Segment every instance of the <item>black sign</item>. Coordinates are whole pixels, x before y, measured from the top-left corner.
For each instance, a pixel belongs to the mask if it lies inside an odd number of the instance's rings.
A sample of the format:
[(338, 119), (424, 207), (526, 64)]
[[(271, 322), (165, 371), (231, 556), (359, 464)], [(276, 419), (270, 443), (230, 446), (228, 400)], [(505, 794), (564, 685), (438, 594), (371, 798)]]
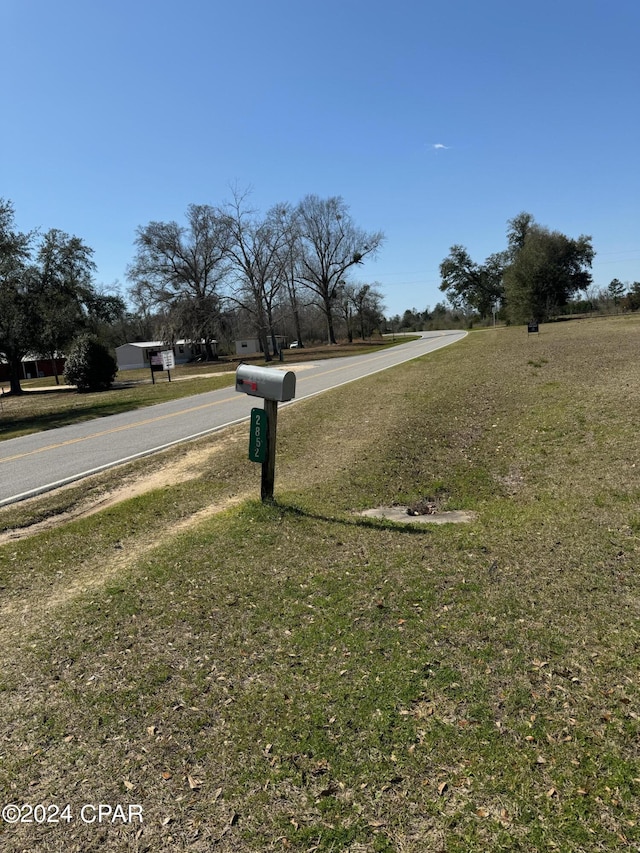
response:
[(150, 366), (152, 373), (154, 372), (163, 371), (163, 366), (162, 357), (160, 352), (152, 350), (147, 354), (149, 354)]
[(528, 323), (528, 333), (538, 333), (539, 335), (539, 325), (537, 321), (532, 321)]

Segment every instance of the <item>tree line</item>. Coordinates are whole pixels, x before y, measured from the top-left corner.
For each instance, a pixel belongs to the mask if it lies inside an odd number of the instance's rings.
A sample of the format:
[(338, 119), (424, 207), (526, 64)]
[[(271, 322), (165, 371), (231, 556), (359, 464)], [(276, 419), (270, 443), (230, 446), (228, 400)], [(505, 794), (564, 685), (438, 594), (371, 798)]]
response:
[(329, 343), (336, 343), (336, 322), (351, 341), (355, 333), (364, 337), (384, 322), (381, 292), (376, 285), (351, 281), (349, 275), (368, 256), (375, 256), (385, 240), (382, 231), (367, 232), (356, 225), (343, 198), (307, 195), (295, 206), (283, 202), (261, 214), (250, 206), (248, 193), (234, 192), (232, 201), (218, 206), (190, 204), (183, 223), (154, 221), (136, 230), (133, 260), (127, 269), (128, 295), (136, 310), (131, 313), (121, 295), (102, 293), (93, 283), (94, 268), (93, 251), (80, 239), (58, 230), (22, 233), (15, 228), (12, 202), (0, 199), (0, 355), (9, 364), (11, 393), (20, 394), (20, 365), (29, 352), (52, 358), (66, 351), (80, 334), (92, 333), (112, 342), (120, 329), (120, 343), (152, 335), (170, 344), (181, 338), (204, 343), (208, 359), (215, 356), (214, 341), (229, 340), (233, 332), (257, 337), (267, 360), (277, 355), (285, 316), (287, 328), (292, 327), (299, 346), (304, 346), (310, 311), (321, 314)]
[(616, 278), (606, 287), (594, 288), (590, 271), (595, 253), (589, 236), (581, 235), (575, 240), (538, 224), (530, 213), (522, 212), (507, 223), (507, 248), (488, 256), (483, 263), (475, 262), (462, 244), (451, 245), (449, 254), (440, 264), (440, 289), (446, 296), (446, 300), (422, 311), (413, 308), (388, 319), (387, 328), (392, 331), (410, 331), (469, 327), (478, 322), (491, 322), (498, 318), (509, 323), (541, 322), (556, 316), (592, 313), (612, 313), (640, 310), (640, 281), (625, 285)]
[(232, 316), (254, 332), (268, 361), (278, 350), (278, 331), (285, 313), (290, 319), (299, 346), (304, 346), (303, 310), (310, 302), (322, 312), (329, 343), (336, 344), (335, 319), (344, 319), (349, 337), (353, 337), (354, 317), (363, 325), (368, 314), (381, 315), (381, 293), (373, 286), (349, 282), (349, 273), (367, 257), (376, 255), (384, 240), (383, 232), (366, 232), (355, 224), (342, 197), (321, 198), (309, 194), (295, 206), (282, 202), (262, 214), (250, 207), (248, 195), (235, 192), (232, 201), (219, 206), (191, 204), (187, 209), (184, 226), (174, 222), (151, 222), (136, 231), (135, 256), (126, 273), (131, 285), (130, 298), (144, 317), (151, 311), (162, 327), (164, 338), (172, 340), (179, 336), (204, 342), (208, 357), (213, 357), (213, 341), (224, 334)]
[(15, 230), (13, 205), (8, 201), (0, 199), (0, 354), (9, 365), (11, 393), (21, 394), (20, 371), (22, 358), (33, 352), (48, 358), (56, 365), (56, 355), (64, 351), (80, 332), (99, 334), (102, 327), (113, 323), (125, 310), (125, 304), (121, 296), (102, 293), (93, 283), (95, 264), (92, 258), (93, 250), (80, 239), (54, 228), (43, 234), (36, 232), (23, 233)]
[[(31, 352), (53, 360), (58, 353), (70, 354), (73, 340), (88, 333), (112, 346), (132, 340), (159, 339), (170, 345), (180, 338), (204, 343), (208, 359), (215, 357), (214, 342), (222, 342), (222, 349), (231, 350), (234, 338), (256, 336), (267, 361), (276, 356), (284, 338), (296, 338), (300, 347), (309, 339), (337, 342), (337, 331), (349, 340), (369, 337), (374, 329), (394, 331), (460, 327), (494, 316), (512, 323), (543, 321), (559, 313), (640, 309), (640, 283), (635, 281), (628, 291), (617, 279), (599, 291), (594, 290), (590, 270), (595, 253), (588, 235), (573, 239), (537, 224), (531, 214), (523, 212), (508, 222), (506, 249), (489, 256), (483, 263), (474, 262), (465, 247), (456, 243), (440, 265), (441, 289), (448, 299), (425, 311), (413, 309), (385, 320), (380, 286), (351, 279), (352, 274), (367, 256), (376, 256), (385, 239), (381, 231), (367, 232), (356, 225), (343, 198), (307, 195), (297, 204), (279, 203), (262, 214), (250, 206), (249, 194), (235, 191), (231, 201), (217, 206), (189, 204), (183, 223), (154, 221), (136, 229), (133, 259), (126, 271), (132, 312), (120, 294), (106, 293), (94, 284), (93, 250), (77, 237), (56, 229), (23, 233), (15, 229), (13, 204), (0, 198), (0, 356), (9, 364), (11, 393), (19, 394), (21, 360)], [(91, 350), (85, 339), (77, 352)]]
[(441, 289), (453, 307), (475, 311), (482, 318), (498, 311), (507, 322), (518, 323), (547, 320), (565, 306), (576, 293), (587, 290), (592, 282), (590, 270), (595, 255), (590, 236), (582, 235), (575, 239), (537, 224), (531, 214), (522, 212), (508, 222), (506, 249), (490, 255), (482, 264), (473, 261), (465, 247), (458, 244), (451, 247), (449, 255), (440, 263)]

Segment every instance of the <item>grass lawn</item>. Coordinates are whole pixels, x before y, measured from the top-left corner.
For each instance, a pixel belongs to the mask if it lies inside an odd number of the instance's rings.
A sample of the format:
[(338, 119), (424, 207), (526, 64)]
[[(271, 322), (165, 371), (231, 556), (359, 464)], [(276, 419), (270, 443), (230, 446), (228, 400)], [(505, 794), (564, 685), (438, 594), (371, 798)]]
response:
[[(232, 385), (239, 359), (222, 359), (217, 362), (180, 365), (169, 373), (162, 371), (156, 373), (153, 385), (149, 369), (123, 371), (118, 374), (113, 387), (110, 391), (78, 394), (75, 389), (56, 385), (53, 377), (22, 381), (24, 394), (16, 397), (7, 394), (0, 396), (0, 441), (31, 433), (131, 410)], [(331, 346), (319, 346), (283, 351), (283, 361), (285, 365), (311, 360), (364, 354), (397, 345), (413, 337), (400, 337), (370, 342), (362, 341)], [(258, 365), (266, 363), (258, 358), (245, 359)], [(8, 392), (8, 383), (2, 383), (3, 390)], [(270, 364), (280, 366), (279, 359)]]
[[(0, 850), (72, 853), (135, 851), (307, 851), (484, 853), (488, 851), (606, 851), (640, 849), (640, 440), (640, 317), (543, 325), (539, 337), (517, 328), (473, 332), (459, 344), (281, 411), (274, 505), (259, 504), (259, 467), (248, 462), (246, 424), (64, 491), (0, 511), (0, 528), (21, 525), (81, 504), (89, 492), (142, 476), (144, 465), (167, 470), (195, 454), (205, 462), (186, 476), (95, 513), (1, 543), (0, 801), (70, 807), (58, 823), (0, 823)], [(473, 524), (430, 526), (363, 519), (357, 511), (380, 505), (409, 504), (426, 498), (477, 514)], [(97, 803), (141, 806), (144, 822), (82, 822), (81, 806)]]

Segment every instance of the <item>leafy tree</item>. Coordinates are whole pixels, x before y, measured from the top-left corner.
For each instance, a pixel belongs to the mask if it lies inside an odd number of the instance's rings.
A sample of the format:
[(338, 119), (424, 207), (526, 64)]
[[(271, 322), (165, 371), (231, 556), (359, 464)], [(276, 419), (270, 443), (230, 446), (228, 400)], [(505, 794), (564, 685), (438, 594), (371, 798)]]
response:
[(382, 307), (382, 293), (375, 285), (356, 283), (342, 283), (338, 289), (337, 303), (339, 312), (345, 323), (349, 342), (353, 342), (355, 327), (355, 323), (357, 322), (360, 339), (364, 340), (369, 337), (375, 328), (384, 326), (384, 319)]
[(65, 380), (68, 384), (77, 386), (78, 392), (97, 391), (106, 390), (110, 388), (117, 373), (117, 363), (106, 347), (95, 338), (89, 335), (83, 335), (75, 341), (67, 357), (64, 374)]
[(522, 212), (508, 222), (506, 250), (490, 255), (482, 265), (474, 262), (465, 248), (458, 244), (451, 247), (450, 254), (440, 265), (441, 281), (440, 288), (447, 296), (454, 309), (477, 312), (485, 318), (501, 303), (505, 305), (510, 322), (525, 322), (530, 319), (544, 320), (556, 309), (565, 305), (570, 297), (580, 290), (585, 290), (591, 282), (590, 268), (595, 254), (590, 237), (583, 235), (574, 240), (557, 231), (552, 231), (537, 224), (531, 214)]
[(97, 294), (92, 281), (95, 264), (92, 259), (93, 250), (85, 245), (78, 237), (71, 236), (57, 229), (51, 229), (42, 237), (31, 272), (35, 292), (32, 310), (37, 315), (38, 329), (36, 336), (37, 351), (52, 358), (55, 367), (55, 357), (65, 350), (77, 334), (102, 317), (110, 317), (109, 305), (119, 297), (104, 297)]
[(147, 226), (138, 228), (135, 243), (137, 255), (127, 271), (127, 277), (133, 284), (130, 292), (134, 302), (146, 309), (151, 306), (163, 309), (166, 314), (173, 315), (175, 328), (181, 327), (184, 336), (193, 340), (204, 339), (208, 359), (214, 358), (212, 345), (220, 312), (220, 287), (227, 273), (227, 254), (229, 246), (228, 222), (212, 206), (191, 204), (186, 211), (187, 226), (183, 227), (174, 222), (150, 222)]
[(336, 197), (322, 199), (315, 195), (308, 195), (299, 204), (296, 210), (299, 239), (298, 280), (316, 295), (326, 318), (330, 343), (336, 343), (333, 315), (335, 300), (338, 295), (338, 289), (349, 269), (358, 264), (368, 255), (375, 256), (384, 239), (382, 232), (366, 232), (355, 225), (342, 198)]
[(13, 209), (10, 203), (0, 201), (0, 352), (10, 364), (11, 393), (21, 394), (20, 371), (22, 358), (30, 352), (51, 357), (55, 368), (55, 356), (65, 350), (75, 336), (84, 330), (95, 329), (100, 322), (110, 322), (125, 309), (121, 297), (98, 293), (91, 281), (95, 266), (92, 260), (93, 251), (78, 238), (56, 229), (49, 230), (36, 241), (36, 233), (20, 234), (13, 229)]
[(524, 247), (527, 236), (535, 223), (534, 217), (530, 214), (526, 212), (522, 212), (508, 221), (507, 237), (508, 243), (508, 247), (507, 251), (509, 259), (512, 261), (517, 257), (519, 251)]
[(357, 284), (354, 289), (353, 302), (356, 317), (359, 324), (360, 338), (364, 340), (369, 337), (374, 329), (383, 325), (383, 296), (381, 290), (376, 285), (365, 284), (363, 285)]
[(607, 288), (609, 296), (613, 301), (616, 306), (619, 304), (625, 292), (623, 283), (616, 278), (614, 278), (610, 283)]
[(37, 326), (34, 316), (31, 310), (33, 282), (27, 271), (33, 235), (16, 231), (14, 224), (14, 211), (11, 202), (0, 198), (0, 355), (9, 363), (10, 377), (10, 390), (12, 394), (21, 394), (20, 373), (21, 359), (30, 351)]
[(489, 316), (495, 305), (503, 301), (504, 297), (503, 276), (508, 253), (497, 253), (488, 257), (483, 265), (475, 263), (470, 257), (468, 251), (462, 246), (457, 244), (451, 247), (449, 255), (440, 265), (441, 282), (440, 287), (453, 307), (465, 310), (477, 311), (481, 317)]
[(354, 326), (353, 321), (354, 299), (356, 288), (355, 284), (342, 282), (339, 286), (337, 290), (336, 302), (337, 310), (342, 320), (344, 320), (348, 342), (352, 344), (354, 337)]
[[(591, 245), (591, 238), (585, 235), (572, 239), (557, 231), (552, 231), (535, 223), (529, 214), (522, 214), (510, 222), (509, 242), (511, 259), (504, 272), (505, 292), (508, 316), (511, 322), (525, 322), (531, 319), (544, 321), (558, 308), (565, 305), (570, 297), (580, 290), (586, 290), (591, 282), (590, 268), (595, 253)], [(521, 227), (526, 217), (526, 228)]]
[(624, 309), (632, 311), (640, 310), (640, 282), (633, 282), (628, 292), (626, 293), (622, 302)]
[(415, 308), (410, 309), (406, 309), (403, 314), (401, 319), (399, 328), (403, 330), (417, 331), (422, 328), (423, 320), (423, 314)]

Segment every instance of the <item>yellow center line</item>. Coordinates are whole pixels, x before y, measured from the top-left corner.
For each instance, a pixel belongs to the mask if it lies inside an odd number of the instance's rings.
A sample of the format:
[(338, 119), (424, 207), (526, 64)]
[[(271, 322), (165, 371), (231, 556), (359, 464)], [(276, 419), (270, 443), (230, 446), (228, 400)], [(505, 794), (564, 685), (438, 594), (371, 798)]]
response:
[[(99, 432), (49, 445), (0, 459), (0, 464), (13, 461), (30, 456), (102, 437), (175, 417), (181, 417), (193, 412), (225, 403), (238, 398), (228, 397), (220, 400), (195, 406), (172, 413), (152, 417), (117, 427), (112, 427)], [(354, 365), (348, 363), (341, 366), (322, 371), (311, 376), (300, 376), (301, 380), (316, 378), (346, 369)], [(385, 357), (386, 353), (382, 353), (371, 357), (369, 361), (375, 361)]]
[(199, 405), (173, 413), (161, 415), (117, 427), (113, 427), (99, 432), (53, 444), (0, 459), (0, 464), (12, 461), (36, 454), (58, 449), (63, 447), (90, 440), (145, 425), (180, 416), (237, 399), (233, 397), (229, 397), (221, 400)]

